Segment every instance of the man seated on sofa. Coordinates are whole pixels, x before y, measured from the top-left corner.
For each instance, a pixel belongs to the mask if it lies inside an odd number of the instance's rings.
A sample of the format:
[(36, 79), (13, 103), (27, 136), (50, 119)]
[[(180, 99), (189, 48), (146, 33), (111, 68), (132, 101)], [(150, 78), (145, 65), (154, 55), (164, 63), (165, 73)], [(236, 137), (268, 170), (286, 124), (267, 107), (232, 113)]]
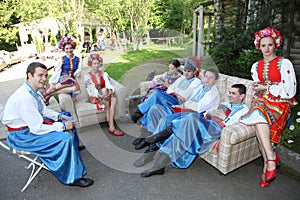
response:
[[(205, 111), (209, 111), (217, 108), (220, 102), (220, 96), (218, 90), (215, 85), (219, 77), (219, 73), (214, 69), (207, 69), (204, 73), (203, 84), (199, 88), (195, 90), (191, 98), (186, 101), (181, 105), (179, 105), (172, 107), (174, 112), (196, 112), (201, 113)], [(168, 114), (163, 106), (159, 105), (155, 105), (150, 109), (147, 118), (148, 122), (149, 120), (148, 126), (143, 127), (143, 131), (145, 129), (149, 132), (153, 133), (158, 125), (160, 120), (163, 118), (171, 119), (174, 114)], [(149, 145), (149, 146), (144, 155), (134, 162), (134, 166), (139, 167), (144, 165), (148, 162), (152, 160), (155, 154), (155, 152), (159, 148), (154, 144), (150, 144), (144, 139), (134, 147), (137, 149), (139, 149)], [(171, 127), (169, 127), (165, 130), (170, 130), (168, 136), (172, 135), (171, 134)]]
[(157, 128), (151, 137), (150, 135), (145, 139), (148, 143), (155, 144), (160, 147), (160, 156), (152, 168), (141, 173), (141, 177), (148, 177), (154, 175), (160, 175), (164, 174), (165, 168), (170, 162), (175, 168), (188, 168), (199, 155), (204, 153), (211, 148), (211, 145), (220, 138), (221, 131), (224, 127), (232, 124), (238, 122), (240, 117), (249, 111), (248, 107), (243, 102), (246, 95), (246, 87), (242, 84), (233, 84), (229, 91), (229, 103), (221, 104), (218, 109), (208, 112), (204, 115), (203, 113), (191, 112), (176, 113), (164, 119), (161, 119)]
[(2, 123), (6, 125), (8, 130), (7, 142), (10, 147), (20, 150), (27, 151), (38, 156), (42, 161), (61, 183), (73, 186), (88, 187), (95, 182), (91, 179), (82, 177), (86, 174), (86, 169), (82, 161), (79, 151), (80, 150), (78, 137), (72, 119), (64, 113), (59, 113), (47, 108), (43, 100), (43, 98), (39, 90), (43, 88), (48, 76), (48, 70), (44, 64), (37, 62), (32, 62), (28, 67), (26, 72), (27, 80), (17, 91), (12, 94), (5, 105)]
[[(154, 105), (160, 104), (165, 107), (167, 112), (171, 114), (171, 106), (178, 105), (183, 103), (190, 98), (194, 90), (198, 88), (203, 83), (197, 76), (198, 73), (200, 73), (200, 62), (198, 58), (194, 57), (190, 57), (186, 60), (183, 71), (183, 76), (179, 77), (174, 83), (169, 86), (166, 92), (164, 92), (159, 90), (155, 90), (147, 100), (139, 104), (135, 112), (130, 115), (131, 120), (135, 123), (142, 117), (143, 117), (140, 122), (144, 127), (148, 122), (144, 120), (147, 116), (149, 109)], [(124, 117), (124, 119), (121, 118), (122, 121), (129, 120)]]

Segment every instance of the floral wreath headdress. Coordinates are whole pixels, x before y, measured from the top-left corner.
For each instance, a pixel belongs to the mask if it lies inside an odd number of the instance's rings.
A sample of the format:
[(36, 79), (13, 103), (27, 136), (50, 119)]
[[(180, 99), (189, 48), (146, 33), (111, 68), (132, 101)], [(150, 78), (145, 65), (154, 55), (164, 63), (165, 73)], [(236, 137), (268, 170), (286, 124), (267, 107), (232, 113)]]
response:
[(258, 49), (259, 51), (260, 47), (260, 40), (265, 37), (272, 37), (275, 43), (275, 47), (278, 48), (279, 48), (283, 41), (282, 37), (280, 33), (277, 29), (271, 27), (267, 27), (259, 31), (254, 34), (254, 44), (257, 50)]
[(99, 55), (101, 54), (95, 53), (91, 53), (89, 57), (88, 58), (88, 64), (87, 62), (88, 66), (90, 66), (91, 68), (92, 64), (92, 60), (95, 58), (100, 62), (100, 66), (104, 65), (103, 64), (103, 58)]
[(75, 42), (69, 37), (63, 37), (60, 42), (59, 49), (63, 49), (65, 44), (67, 43), (71, 43), (73, 49), (77, 48), (76, 47), (76, 42)]

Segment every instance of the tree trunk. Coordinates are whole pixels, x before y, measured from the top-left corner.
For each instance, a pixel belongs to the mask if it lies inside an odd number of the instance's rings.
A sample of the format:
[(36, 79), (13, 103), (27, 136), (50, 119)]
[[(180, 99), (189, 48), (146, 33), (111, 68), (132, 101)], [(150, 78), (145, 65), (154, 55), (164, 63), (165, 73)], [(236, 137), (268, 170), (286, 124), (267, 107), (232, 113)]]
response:
[(215, 0), (214, 7), (215, 23), (215, 36), (213, 36), (217, 39), (220, 39), (222, 37), (221, 34), (221, 29), (223, 26), (223, 22), (221, 14), (222, 14), (223, 6), (221, 0)]

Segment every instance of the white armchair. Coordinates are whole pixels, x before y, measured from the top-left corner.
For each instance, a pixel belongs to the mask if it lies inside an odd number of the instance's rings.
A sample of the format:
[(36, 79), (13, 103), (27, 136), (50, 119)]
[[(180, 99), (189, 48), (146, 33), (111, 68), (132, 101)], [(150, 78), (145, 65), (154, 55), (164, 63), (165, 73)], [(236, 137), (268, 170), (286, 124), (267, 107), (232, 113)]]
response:
[[(86, 89), (84, 85), (84, 75), (90, 70), (83, 70), (82, 74), (77, 80), (79, 84), (81, 89), (81, 93), (77, 97), (77, 101), (73, 102), (69, 94), (59, 94), (59, 101), (61, 109), (70, 112), (76, 122), (75, 121), (76, 128), (80, 128), (100, 123), (101, 122), (105, 122), (105, 114), (103, 110), (97, 111), (95, 104), (89, 103), (88, 100), (88, 95)], [(116, 112), (115, 119), (125, 114), (125, 99), (127, 96), (127, 92), (126, 88), (115, 80), (111, 79), (112, 84), (115, 86), (115, 94), (117, 99)]]

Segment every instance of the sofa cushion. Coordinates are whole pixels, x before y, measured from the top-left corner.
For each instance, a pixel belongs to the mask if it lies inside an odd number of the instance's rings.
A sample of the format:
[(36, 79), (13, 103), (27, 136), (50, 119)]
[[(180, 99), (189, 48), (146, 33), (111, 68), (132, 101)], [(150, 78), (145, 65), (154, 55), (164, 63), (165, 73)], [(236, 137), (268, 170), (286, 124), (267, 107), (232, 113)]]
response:
[(220, 96), (220, 102), (224, 102), (226, 101), (225, 99), (227, 95), (227, 80), (229, 77), (228, 75), (222, 74), (219, 73), (219, 78), (216, 84), (216, 86), (218, 89)]
[(100, 110), (98, 110), (96, 109), (96, 105), (91, 103), (87, 102), (87, 100), (82, 99), (75, 101), (76, 110), (78, 118), (85, 116), (87, 116), (95, 114), (104, 113), (104, 109)]

